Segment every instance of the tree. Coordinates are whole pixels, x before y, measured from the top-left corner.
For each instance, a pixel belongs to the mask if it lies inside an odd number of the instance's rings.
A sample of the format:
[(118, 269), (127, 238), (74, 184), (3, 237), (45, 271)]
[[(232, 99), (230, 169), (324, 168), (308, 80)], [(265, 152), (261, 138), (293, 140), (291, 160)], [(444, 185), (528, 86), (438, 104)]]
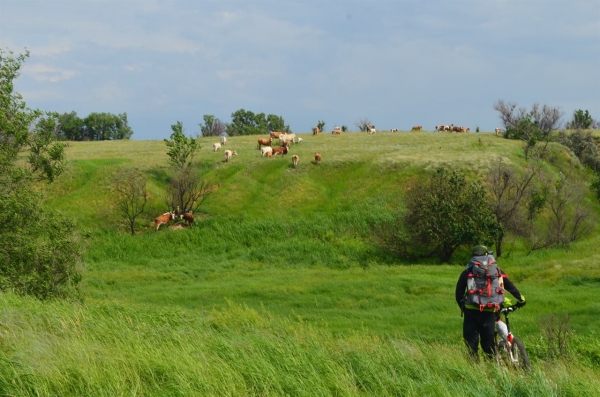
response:
[(191, 164), (196, 153), (201, 147), (195, 139), (191, 137), (187, 138), (184, 133), (182, 122), (177, 121), (177, 124), (171, 125), (172, 133), (169, 139), (163, 139), (169, 149), (167, 153), (170, 162), (172, 166), (178, 169), (182, 168)]
[(166, 204), (168, 208), (180, 208), (180, 211), (195, 212), (209, 195), (218, 188), (218, 185), (213, 185), (206, 180), (202, 180), (195, 169), (189, 165), (175, 170), (174, 175), (170, 178), (170, 182), (167, 188)]
[(59, 129), (57, 133), (57, 139), (62, 140), (79, 141), (83, 140), (85, 133), (84, 123), (82, 118), (78, 117), (76, 112), (74, 111), (68, 113), (64, 113), (59, 116)]
[[(504, 137), (508, 139), (517, 139), (525, 142), (524, 151), (526, 161), (534, 151), (539, 157), (544, 155), (548, 144), (550, 140), (552, 132), (559, 128), (563, 112), (557, 107), (553, 107), (546, 105), (533, 104), (529, 111), (524, 107), (517, 108), (516, 104), (500, 100), (494, 105), (494, 109), (500, 113), (500, 118), (504, 128)], [(538, 147), (539, 142), (544, 144)]]
[(355, 124), (359, 131), (363, 132), (367, 131), (369, 126), (372, 125), (371, 121), (367, 118), (363, 118), (356, 122)]
[(42, 199), (34, 185), (35, 180), (53, 182), (63, 171), (65, 162), (64, 145), (53, 140), (58, 129), (58, 114), (29, 109), (20, 95), (13, 91), (14, 81), (19, 76), (19, 69), (29, 55), (28, 51), (15, 57), (12, 52), (0, 49), (0, 290), (30, 295), (43, 299), (58, 297), (79, 298), (79, 285), (81, 278), (79, 266), (82, 250), (73, 222), (62, 214), (44, 209)]
[(592, 128), (594, 126), (595, 122), (591, 116), (588, 110), (582, 111), (584, 110), (578, 109), (573, 112), (573, 116), (571, 121), (567, 123), (566, 128), (571, 129), (584, 130)]
[(267, 116), (263, 113), (254, 114), (253, 112), (240, 109), (231, 114), (232, 122), (227, 127), (227, 133), (230, 135), (259, 135), (268, 133), (268, 131), (280, 131), (289, 133), (291, 130), (289, 126), (285, 124), (283, 117), (270, 114)]
[(204, 124), (200, 123), (199, 124), (201, 132), (200, 135), (203, 136), (219, 136), (226, 132), (227, 125), (213, 115), (203, 115)]
[(490, 170), (487, 176), (487, 180), (491, 197), (490, 202), (490, 208), (496, 220), (502, 227), (499, 232), (495, 241), (496, 247), (496, 256), (502, 256), (503, 242), (507, 232), (511, 232), (517, 235), (526, 235), (530, 229), (530, 223), (526, 221), (531, 213), (528, 209), (533, 192), (534, 185), (539, 175), (541, 164), (536, 162), (528, 167), (522, 172), (502, 162), (501, 157), (496, 164)]
[(116, 115), (108, 113), (92, 113), (83, 120), (84, 132), (83, 140), (106, 140), (129, 139), (133, 134), (133, 130), (129, 127), (126, 113)]
[(477, 244), (492, 244), (502, 231), (502, 227), (495, 218), (489, 207), (489, 203), (484, 186), (479, 181), (467, 181), (466, 177), (457, 171), (441, 167), (433, 175), (423, 178), (408, 191), (405, 202), (406, 211), (404, 216), (403, 223), (408, 239), (408, 246), (415, 251), (436, 256), (443, 262), (449, 260), (457, 248), (467, 245), (471, 246)]
[(137, 217), (143, 213), (149, 197), (147, 189), (147, 179), (144, 174), (137, 170), (133, 169), (120, 169), (114, 176), (112, 188), (113, 188), (115, 204), (119, 213), (126, 221), (132, 235), (135, 235), (135, 225)]
[(323, 132), (324, 130), (324, 128), (326, 124), (326, 122), (321, 120), (318, 120), (317, 126), (319, 129), (319, 131)]

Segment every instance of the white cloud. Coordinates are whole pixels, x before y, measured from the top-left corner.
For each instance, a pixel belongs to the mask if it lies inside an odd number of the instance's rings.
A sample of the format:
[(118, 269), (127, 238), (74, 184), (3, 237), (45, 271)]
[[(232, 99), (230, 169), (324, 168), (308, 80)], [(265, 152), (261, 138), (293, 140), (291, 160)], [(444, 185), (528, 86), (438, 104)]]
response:
[(35, 64), (26, 64), (23, 68), (23, 73), (30, 76), (37, 81), (45, 82), (44, 81), (55, 83), (61, 81), (70, 79), (78, 73), (72, 70), (51, 67), (41, 63), (37, 63)]

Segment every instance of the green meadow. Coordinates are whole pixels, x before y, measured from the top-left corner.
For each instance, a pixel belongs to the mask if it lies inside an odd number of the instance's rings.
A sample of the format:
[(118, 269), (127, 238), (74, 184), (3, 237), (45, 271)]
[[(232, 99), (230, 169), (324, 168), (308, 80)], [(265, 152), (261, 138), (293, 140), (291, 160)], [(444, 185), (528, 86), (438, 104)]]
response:
[[(512, 331), (525, 342), (532, 364), (531, 372), (511, 371), (489, 362), (472, 363), (462, 342), (462, 319), (454, 298), (455, 284), (469, 257), (469, 249), (458, 250), (449, 264), (430, 261), (411, 263), (382, 249), (373, 238), (370, 226), (392, 215), (403, 193), (415, 183), (417, 175), (443, 165), (462, 170), (474, 177), (482, 177), (499, 158), (516, 166), (526, 166), (520, 142), (502, 139), (490, 133), (377, 132), (316, 135), (300, 134), (304, 142), (293, 145), (288, 156), (261, 158), (256, 136), (232, 137), (220, 152), (211, 151), (216, 138), (199, 138), (198, 167), (204, 179), (220, 186), (201, 205), (193, 228), (154, 227), (153, 218), (166, 211), (164, 195), (169, 169), (164, 141), (69, 142), (69, 169), (53, 184), (40, 186), (48, 205), (76, 221), (86, 246), (83, 267), (84, 302), (46, 302), (0, 293), (0, 395), (15, 396), (477, 396), (594, 396), (600, 389), (600, 230), (568, 247), (528, 252), (520, 240), (508, 239), (498, 263), (527, 298), (527, 305), (511, 316)], [(132, 237), (115, 210), (110, 188), (114, 175), (121, 168), (136, 168), (148, 175), (149, 202), (136, 227), (137, 235)], [(589, 183), (592, 176), (565, 147), (552, 143), (545, 171), (552, 175), (565, 174)], [(590, 191), (588, 206), (600, 216), (600, 204)], [(567, 334), (548, 333), (560, 322), (568, 322)], [(238, 155), (225, 163), (223, 149), (237, 150)], [(292, 167), (291, 155), (299, 155), (299, 166)], [(313, 160), (316, 151), (323, 155), (320, 166)], [(558, 342), (565, 344), (556, 355)]]

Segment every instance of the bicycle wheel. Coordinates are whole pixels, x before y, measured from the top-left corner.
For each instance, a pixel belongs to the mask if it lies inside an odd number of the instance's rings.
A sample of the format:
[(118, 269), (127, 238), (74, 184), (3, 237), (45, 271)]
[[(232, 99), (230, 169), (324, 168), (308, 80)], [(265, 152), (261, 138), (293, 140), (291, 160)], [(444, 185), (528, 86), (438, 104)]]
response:
[(523, 342), (514, 336), (512, 343), (509, 348), (504, 340), (499, 341), (497, 345), (497, 353), (496, 355), (498, 364), (509, 367), (526, 369), (529, 368), (530, 364)]
[(520, 368), (526, 369), (530, 367), (530, 362), (523, 343), (519, 338), (514, 337), (511, 347), (511, 354), (512, 358), (511, 361), (514, 366)]

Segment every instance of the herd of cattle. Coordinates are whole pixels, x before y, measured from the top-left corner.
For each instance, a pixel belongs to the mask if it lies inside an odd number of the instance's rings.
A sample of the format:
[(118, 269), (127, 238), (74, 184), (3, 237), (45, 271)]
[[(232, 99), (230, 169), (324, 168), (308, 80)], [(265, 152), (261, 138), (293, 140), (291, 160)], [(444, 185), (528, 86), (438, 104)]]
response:
[[(288, 154), (291, 144), (300, 144), (304, 139), (292, 133), (277, 132), (269, 131), (269, 138), (259, 138), (257, 141), (257, 147), (262, 157), (266, 157), (270, 158), (279, 155), (284, 156)], [(179, 219), (184, 221), (186, 225), (191, 227), (194, 221), (194, 217), (191, 212), (187, 211), (181, 212), (178, 208), (172, 211), (164, 213), (156, 218), (155, 217), (156, 232), (162, 224), (167, 224), (172, 220)], [(449, 125), (438, 125), (434, 127), (436, 132), (449, 132), (466, 133), (470, 131), (468, 127)], [(214, 143), (212, 147), (214, 152), (220, 151), (223, 146), (227, 145), (227, 137), (221, 136), (220, 142)], [(224, 150), (225, 162), (229, 162), (237, 153), (235, 150)], [(315, 152), (314, 159), (314, 164), (321, 165), (322, 156), (320, 152)], [(375, 134), (377, 131), (374, 125), (368, 125), (365, 131), (369, 134)], [(299, 163), (299, 156), (295, 154), (292, 157), (293, 167), (297, 167)], [(339, 126), (335, 126), (332, 132), (333, 135), (339, 135), (343, 132)], [(321, 131), (318, 126), (312, 129), (312, 135), (318, 135)], [(411, 131), (422, 131), (422, 125), (417, 125), (412, 127)], [(502, 131), (496, 127), (495, 132), (498, 136)], [(274, 140), (278, 140), (279, 146), (273, 146)], [(389, 132), (398, 132), (398, 129), (392, 128)]]

